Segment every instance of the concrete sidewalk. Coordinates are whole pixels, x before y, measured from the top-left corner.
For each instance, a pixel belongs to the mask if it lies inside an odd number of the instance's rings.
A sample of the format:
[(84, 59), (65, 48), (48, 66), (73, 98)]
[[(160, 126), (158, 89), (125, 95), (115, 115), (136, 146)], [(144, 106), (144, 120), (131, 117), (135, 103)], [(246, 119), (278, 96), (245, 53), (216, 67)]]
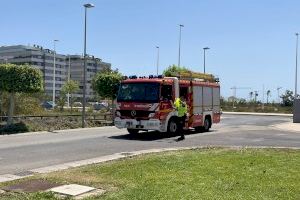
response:
[(238, 115), (251, 115), (266, 116), (280, 116), (291, 117), (294, 115), (292, 114), (276, 113), (265, 113), (249, 112), (222, 112), (223, 114)]
[(290, 131), (300, 133), (300, 123), (296, 123), (288, 122), (287, 123), (283, 123), (275, 125), (272, 126), (276, 128), (278, 129), (286, 131)]

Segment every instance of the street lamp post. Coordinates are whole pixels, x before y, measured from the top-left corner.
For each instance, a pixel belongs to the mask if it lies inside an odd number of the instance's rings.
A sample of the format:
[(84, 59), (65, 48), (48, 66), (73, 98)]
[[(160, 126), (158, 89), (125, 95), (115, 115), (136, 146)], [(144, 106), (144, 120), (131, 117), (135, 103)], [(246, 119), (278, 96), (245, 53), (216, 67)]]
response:
[(85, 120), (86, 108), (85, 110), (86, 104), (86, 35), (87, 19), (87, 9), (89, 8), (93, 8), (94, 6), (95, 5), (91, 4), (87, 3), (89, 4), (84, 4), (85, 9), (85, 13), (84, 30), (84, 65), (83, 82), (83, 98), (82, 119), (82, 128), (86, 127), (85, 126)]
[(156, 62), (157, 66), (157, 77), (159, 73), (159, 46), (156, 46), (157, 52), (157, 64)]
[(298, 69), (297, 71), (298, 57), (298, 37), (299, 33), (294, 34), (296, 35), (296, 62), (295, 77), (295, 100), (297, 97), (297, 75), (298, 71), (297, 73)]
[(58, 40), (53, 40), (53, 45), (54, 49), (53, 56), (53, 92), (52, 96), (53, 94), (52, 101), (52, 107), (53, 109), (55, 108), (55, 104), (56, 88), (56, 42), (60, 41)]
[[(70, 78), (70, 54), (68, 57), (68, 75), (67, 80), (69, 84)], [(68, 91), (67, 98), (67, 105), (69, 109), (70, 106), (70, 94)]]
[(184, 28), (184, 25), (180, 24), (179, 27), (179, 47), (178, 62), (178, 67), (180, 67), (181, 52), (181, 30), (183, 26)]
[(205, 61), (206, 57), (206, 50), (207, 50), (211, 49), (209, 47), (205, 47), (203, 48), (204, 54), (204, 73), (206, 73), (206, 59)]
[(280, 89), (282, 89), (282, 87), (277, 87), (277, 94), (278, 100), (278, 104), (280, 104)]

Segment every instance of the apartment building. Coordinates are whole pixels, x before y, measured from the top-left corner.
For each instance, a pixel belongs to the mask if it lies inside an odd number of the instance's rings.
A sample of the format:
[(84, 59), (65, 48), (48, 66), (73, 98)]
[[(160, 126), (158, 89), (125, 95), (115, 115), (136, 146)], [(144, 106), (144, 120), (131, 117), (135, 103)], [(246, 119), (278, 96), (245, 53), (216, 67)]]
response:
[[(36, 45), (31, 46), (27, 45), (15, 45), (11, 46), (0, 46), (0, 63), (6, 63), (23, 64), (27, 63), (36, 68), (41, 70), (43, 75), (44, 81), (44, 85), (45, 91), (47, 95), (52, 96), (53, 92), (53, 70), (54, 52), (49, 49), (44, 49), (43, 47)], [(68, 79), (68, 73), (70, 69), (70, 79), (78, 82), (80, 86), (80, 91), (74, 96), (80, 98), (81, 98), (83, 93), (83, 75), (84, 61), (83, 56), (77, 55), (65, 55), (56, 53), (55, 57), (56, 63), (55, 84), (56, 96), (60, 95), (61, 88)], [(111, 64), (104, 62), (99, 58), (92, 56), (87, 56), (87, 66), (86, 89), (86, 98), (90, 99), (94, 97), (95, 93), (92, 88), (91, 82), (94, 75), (98, 72), (103, 69), (111, 68)]]
[[(43, 47), (36, 45), (32, 46), (18, 45), (12, 46), (4, 46), (0, 47), (0, 63), (29, 64), (34, 67), (41, 70), (43, 75), (45, 92), (47, 95), (52, 96), (53, 92), (53, 72), (54, 52), (49, 49), (44, 49)], [(66, 68), (66, 56), (61, 54), (55, 54), (56, 59), (55, 82), (55, 86), (56, 96), (59, 96), (62, 87), (65, 82), (67, 77)]]
[[(88, 55), (87, 57), (87, 61), (86, 66), (87, 64), (86, 83), (86, 97), (90, 99), (94, 97), (95, 93), (92, 88), (92, 80), (96, 73), (102, 70), (103, 69), (111, 68), (111, 64), (109, 63), (104, 62), (99, 58), (97, 58), (93, 56)], [(79, 83), (80, 91), (74, 96), (78, 97), (81, 97), (83, 93), (83, 76), (84, 60), (83, 56), (77, 55), (70, 55), (70, 64), (71, 68), (70, 73), (70, 78), (73, 80), (77, 81)]]

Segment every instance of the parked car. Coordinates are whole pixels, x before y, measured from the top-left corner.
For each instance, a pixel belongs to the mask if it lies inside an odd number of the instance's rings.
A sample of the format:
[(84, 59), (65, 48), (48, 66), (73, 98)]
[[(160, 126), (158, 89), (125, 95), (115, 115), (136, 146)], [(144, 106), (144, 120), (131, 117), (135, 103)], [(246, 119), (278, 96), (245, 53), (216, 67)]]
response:
[[(53, 102), (51, 101), (44, 101), (41, 105), (43, 108), (48, 109), (52, 109), (53, 108)], [(57, 105), (55, 104), (54, 104), (55, 107)]]
[(75, 107), (82, 107), (82, 103), (80, 102), (74, 102), (73, 105)]
[(105, 104), (101, 103), (100, 103), (96, 102), (98, 103), (93, 104), (93, 109), (99, 111), (99, 110), (108, 109), (108, 108)]

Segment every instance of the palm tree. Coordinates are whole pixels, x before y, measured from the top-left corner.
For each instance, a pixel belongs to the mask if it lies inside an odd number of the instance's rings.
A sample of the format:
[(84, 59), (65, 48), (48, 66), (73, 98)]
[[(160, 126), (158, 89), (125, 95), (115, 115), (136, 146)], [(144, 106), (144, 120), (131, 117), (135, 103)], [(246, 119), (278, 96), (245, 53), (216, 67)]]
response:
[(258, 93), (258, 91), (254, 91), (254, 101), (256, 104)]
[(253, 95), (254, 94), (252, 90), (249, 94), (250, 98), (250, 101), (252, 101)]
[(269, 102), (269, 98), (271, 95), (271, 91), (269, 89), (267, 92), (267, 105)]

